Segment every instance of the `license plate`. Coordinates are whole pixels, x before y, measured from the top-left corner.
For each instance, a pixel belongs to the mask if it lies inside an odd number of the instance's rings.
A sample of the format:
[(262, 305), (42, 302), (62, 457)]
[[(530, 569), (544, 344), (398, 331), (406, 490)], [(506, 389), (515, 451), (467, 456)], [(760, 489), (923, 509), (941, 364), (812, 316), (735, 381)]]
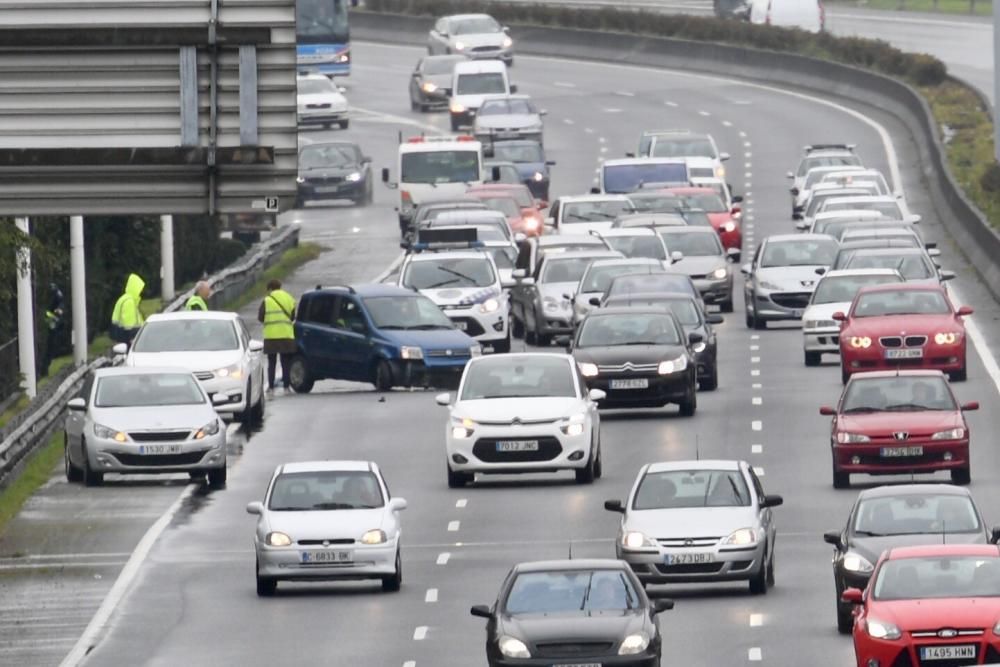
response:
[(637, 378), (635, 379), (619, 379), (610, 381), (610, 389), (643, 389), (648, 388), (649, 382), (647, 378)]
[(909, 348), (907, 349), (889, 349), (885, 351), (885, 357), (888, 359), (906, 359), (923, 358), (923, 350), (920, 348)]
[(954, 645), (952, 646), (929, 646), (920, 648), (920, 656), (921, 660), (942, 660), (965, 659), (974, 659), (976, 656), (976, 645)]
[(457, 329), (461, 331), (466, 331), (468, 327), (467, 323), (463, 321), (456, 321), (454, 322), (456, 329)]
[(538, 451), (539, 448), (539, 444), (537, 440), (525, 440), (521, 441), (498, 441), (496, 444), (496, 448), (498, 452), (531, 452)]
[(498, 138), (507, 139), (518, 138), (521, 134), (517, 131), (501, 131), (495, 134)]
[(922, 446), (910, 446), (906, 447), (882, 447), (880, 451), (880, 457), (901, 457), (920, 456), (923, 454), (923, 450)]
[(316, 192), (323, 194), (330, 193), (334, 193), (338, 192), (340, 188), (337, 186), (325, 186), (316, 188)]
[(664, 558), (666, 565), (675, 565), (698, 564), (710, 563), (714, 562), (714, 554), (710, 552), (706, 553), (689, 553), (667, 554)]
[(171, 445), (144, 445), (139, 447), (139, 455), (155, 455), (178, 454), (182, 451), (181, 445), (173, 444)]
[(558, 663), (553, 665), (553, 667), (602, 667), (602, 663)]
[(353, 561), (353, 553), (349, 550), (324, 549), (320, 550), (304, 551), (300, 552), (300, 564), (342, 563), (348, 563)]

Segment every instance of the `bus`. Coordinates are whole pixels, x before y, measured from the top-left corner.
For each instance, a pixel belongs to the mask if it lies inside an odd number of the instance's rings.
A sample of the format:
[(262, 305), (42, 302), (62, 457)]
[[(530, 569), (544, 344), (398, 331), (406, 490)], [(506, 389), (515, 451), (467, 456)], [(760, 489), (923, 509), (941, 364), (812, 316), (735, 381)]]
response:
[(300, 74), (317, 73), (332, 76), (349, 76), (351, 60), (348, 15), (348, 8), (357, 4), (357, 0), (296, 0), (297, 66)]

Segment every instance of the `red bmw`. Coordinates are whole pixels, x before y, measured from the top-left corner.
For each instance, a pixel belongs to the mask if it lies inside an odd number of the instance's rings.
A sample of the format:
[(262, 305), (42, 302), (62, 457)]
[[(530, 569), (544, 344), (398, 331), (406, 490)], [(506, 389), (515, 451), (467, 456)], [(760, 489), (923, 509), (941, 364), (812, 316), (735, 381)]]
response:
[(857, 667), (956, 667), (968, 665), (997, 664), (1000, 660), (1000, 549), (995, 545), (946, 545), (937, 545), (893, 548), (882, 554), (865, 592), (851, 587), (843, 592), (842, 601), (857, 605), (853, 630)]
[(846, 383), (851, 374), (862, 371), (902, 368), (927, 368), (945, 371), (955, 380), (966, 380), (966, 335), (963, 317), (974, 313), (970, 307), (954, 308), (943, 287), (929, 284), (895, 283), (866, 287), (858, 292), (848, 313), (838, 312), (833, 314), (833, 319), (842, 322), (839, 338), (841, 357), (842, 381)]
[(719, 235), (723, 245), (727, 250), (732, 248), (741, 249), (742, 245), (742, 237), (739, 219), (741, 212), (737, 207), (729, 208), (716, 191), (707, 187), (677, 187), (665, 189), (661, 192), (675, 195), (683, 199), (689, 208), (700, 209), (705, 211), (713, 227)]

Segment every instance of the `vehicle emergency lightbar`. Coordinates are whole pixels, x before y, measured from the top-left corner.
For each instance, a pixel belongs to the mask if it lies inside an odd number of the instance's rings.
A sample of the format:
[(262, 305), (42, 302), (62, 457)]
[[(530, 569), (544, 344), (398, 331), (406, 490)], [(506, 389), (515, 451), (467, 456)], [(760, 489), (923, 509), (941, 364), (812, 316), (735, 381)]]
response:
[(408, 246), (409, 250), (417, 252), (433, 250), (477, 248), (485, 247), (484, 243), (478, 240), (478, 231), (476, 227), (455, 226), (451, 227), (425, 228), (418, 229), (416, 241)]
[(811, 145), (807, 145), (803, 148), (806, 153), (818, 150), (837, 149), (852, 151), (856, 148), (856, 144), (813, 144)]

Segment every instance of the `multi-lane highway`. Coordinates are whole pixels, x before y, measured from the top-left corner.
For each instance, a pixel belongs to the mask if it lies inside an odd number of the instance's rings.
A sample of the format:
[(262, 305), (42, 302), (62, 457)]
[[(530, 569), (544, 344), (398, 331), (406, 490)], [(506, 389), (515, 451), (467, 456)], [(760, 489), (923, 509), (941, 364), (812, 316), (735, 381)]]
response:
[[(227, 489), (209, 492), (182, 480), (149, 482), (110, 478), (104, 488), (69, 485), (58, 475), (31, 501), (0, 542), (0, 664), (57, 665), (70, 650), (87, 665), (241, 665), (309, 664), (441, 667), (483, 665), (483, 621), (467, 614), (471, 604), (491, 602), (508, 567), (520, 560), (577, 556), (612, 556), (617, 517), (603, 510), (604, 499), (624, 497), (641, 463), (700, 456), (747, 459), (758, 468), (767, 492), (781, 494), (775, 587), (765, 596), (750, 596), (744, 584), (654, 589), (677, 600), (676, 608), (660, 617), (665, 636), (664, 665), (847, 665), (854, 659), (850, 640), (836, 633), (830, 555), (821, 533), (840, 527), (857, 492), (831, 489), (827, 420), (816, 409), (837, 399), (840, 389), (838, 366), (808, 369), (802, 365), (801, 331), (791, 324), (753, 332), (743, 326), (740, 293), (735, 311), (720, 328), (720, 389), (700, 396), (696, 418), (679, 418), (674, 410), (605, 413), (603, 420), (604, 477), (591, 486), (577, 486), (569, 475), (490, 479), (460, 491), (447, 489), (443, 445), (445, 411), (434, 404), (433, 392), (394, 391), (382, 397), (365, 385), (323, 383), (311, 395), (280, 395), (270, 402), (262, 431), (235, 436)], [(959, 271), (952, 291), (978, 310), (972, 320), (987, 344), (995, 344), (1000, 311), (949, 243), (923, 191), (910, 143), (893, 121), (873, 109), (849, 109), (814, 96), (701, 75), (519, 56), (513, 80), (547, 110), (546, 145), (555, 161), (553, 195), (586, 192), (599, 160), (632, 150), (643, 128), (683, 127), (712, 133), (722, 149), (732, 154), (729, 179), (746, 198), (745, 255), (767, 234), (790, 231), (786, 171), (794, 167), (804, 143), (850, 140), (868, 164), (900, 177), (912, 208), (925, 214), (927, 236), (942, 241), (945, 267)], [(252, 518), (243, 511), (247, 502), (260, 499), (274, 466), (285, 461), (317, 458), (371, 458), (380, 464), (394, 494), (410, 501), (404, 516), (402, 592), (386, 595), (374, 584), (283, 585), (274, 599), (258, 599), (253, 588)], [(329, 250), (288, 281), (293, 294), (323, 284), (366, 281), (378, 274), (398, 256), (398, 234), (390, 191), (378, 188), (374, 207), (311, 208), (285, 217)], [(397, 132), (447, 131), (447, 116), (409, 112), (405, 88), (419, 49), (355, 43), (354, 72), (347, 86), (354, 113), (350, 131), (330, 134), (356, 138), (378, 167), (393, 165)], [(985, 365), (977, 349), (971, 356), (969, 381), (955, 386), (960, 400), (980, 400), (985, 409), (971, 414), (973, 493), (992, 521), (1000, 523), (1000, 456), (991, 439), (1000, 424), (996, 364)]]

